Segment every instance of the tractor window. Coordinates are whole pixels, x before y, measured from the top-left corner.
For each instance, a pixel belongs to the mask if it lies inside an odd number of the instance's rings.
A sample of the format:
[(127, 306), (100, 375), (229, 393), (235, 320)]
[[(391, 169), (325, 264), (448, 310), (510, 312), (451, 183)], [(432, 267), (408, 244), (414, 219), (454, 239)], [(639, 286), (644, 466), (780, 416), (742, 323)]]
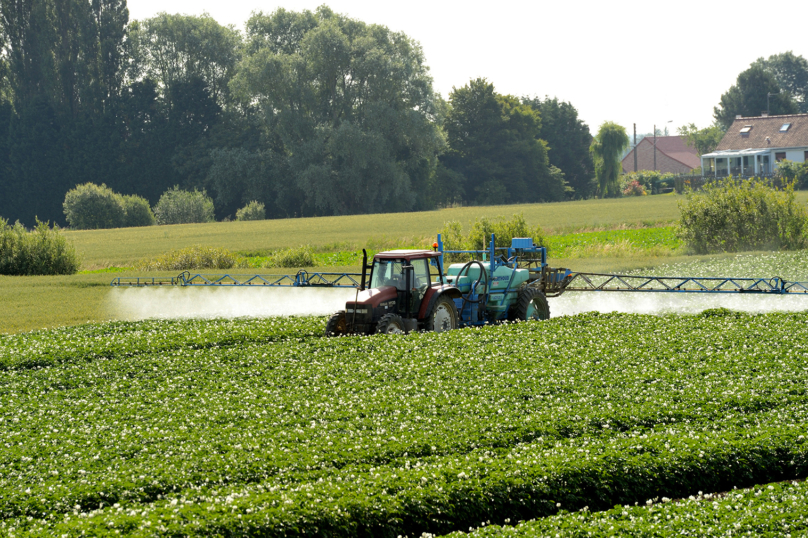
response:
[(415, 282), (413, 283), (413, 287), (418, 288), (423, 286), (427, 288), (430, 283), (430, 278), (428, 260), (426, 259), (418, 259), (411, 262), (414, 268), (414, 276)]
[(370, 288), (376, 288), (384, 286), (395, 286), (398, 290), (405, 291), (405, 276), (402, 272), (402, 268), (404, 264), (404, 260), (393, 260), (383, 259), (381, 260), (375, 260), (372, 271), (372, 276), (370, 284)]

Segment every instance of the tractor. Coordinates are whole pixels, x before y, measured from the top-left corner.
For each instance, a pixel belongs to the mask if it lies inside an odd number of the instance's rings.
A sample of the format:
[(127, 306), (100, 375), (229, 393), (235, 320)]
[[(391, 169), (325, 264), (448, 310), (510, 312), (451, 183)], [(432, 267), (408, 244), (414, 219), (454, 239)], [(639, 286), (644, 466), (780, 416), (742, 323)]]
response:
[[(405, 333), (421, 330), (439, 332), (463, 327), (519, 320), (545, 320), (550, 316), (547, 298), (563, 291), (562, 282), (571, 274), (568, 269), (549, 269), (546, 262), (546, 249), (535, 245), (531, 238), (513, 238), (510, 247), (496, 248), (493, 234), (488, 250), (444, 251), (440, 234), (432, 250), (396, 250), (378, 253), (373, 258), (372, 264), (368, 264), (366, 250), (363, 258), (361, 281), (354, 300), (346, 303), (346, 307), (332, 315), (326, 325), (326, 335)], [(450, 264), (444, 275), (444, 258), (447, 254), (456, 258), (471, 257), (469, 261)]]

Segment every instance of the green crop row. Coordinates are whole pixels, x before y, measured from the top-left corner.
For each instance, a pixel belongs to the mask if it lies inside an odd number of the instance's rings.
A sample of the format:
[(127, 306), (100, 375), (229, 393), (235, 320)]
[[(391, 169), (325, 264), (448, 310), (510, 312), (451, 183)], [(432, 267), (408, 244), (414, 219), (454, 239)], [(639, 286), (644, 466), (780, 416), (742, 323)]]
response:
[(39, 359), (6, 368), (0, 387), (0, 534), (64, 535), (128, 533), (135, 535), (419, 535), (553, 515), (560, 509), (604, 509), (660, 496), (685, 497), (699, 490), (716, 491), (808, 475), (808, 388), (806, 314), (721, 315), (704, 316), (585, 315), (445, 333), (327, 339), (317, 336), (324, 319), (152, 322), (79, 328), (0, 338), (4, 358), (26, 353), (26, 342)]
[(699, 493), (683, 499), (650, 499), (641, 505), (617, 506), (610, 510), (591, 513), (587, 508), (573, 514), (565, 511), (557, 515), (512, 526), (485, 526), (487, 522), (482, 522), (481, 527), (468, 533), (460, 532), (450, 534), (445, 538), (544, 537), (602, 537), (625, 536), (653, 538), (675, 536), (718, 537), (753, 536), (789, 537), (805, 534), (808, 529), (808, 485), (804, 482), (786, 482), (760, 486), (744, 490), (735, 490), (716, 495)]

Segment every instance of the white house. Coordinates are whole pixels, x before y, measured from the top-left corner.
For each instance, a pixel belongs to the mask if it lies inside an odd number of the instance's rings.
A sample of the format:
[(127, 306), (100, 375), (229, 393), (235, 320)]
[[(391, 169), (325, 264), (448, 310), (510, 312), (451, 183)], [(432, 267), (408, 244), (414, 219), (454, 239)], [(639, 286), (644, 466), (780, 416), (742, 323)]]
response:
[(713, 152), (701, 156), (702, 172), (703, 176), (749, 176), (768, 175), (773, 173), (777, 163), (785, 159), (796, 162), (808, 162), (808, 114), (750, 117), (737, 117)]

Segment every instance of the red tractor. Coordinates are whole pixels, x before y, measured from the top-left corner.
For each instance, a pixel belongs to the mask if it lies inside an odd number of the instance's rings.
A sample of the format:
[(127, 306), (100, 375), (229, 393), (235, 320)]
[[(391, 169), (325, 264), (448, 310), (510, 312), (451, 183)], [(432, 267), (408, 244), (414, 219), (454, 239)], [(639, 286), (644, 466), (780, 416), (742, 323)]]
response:
[[(419, 330), (440, 332), (459, 328), (458, 312), (454, 300), (462, 296), (458, 288), (447, 283), (441, 267), (442, 252), (425, 250), (397, 250), (375, 254), (372, 266), (367, 264), (367, 253), (364, 258), (361, 283), (354, 301), (347, 302), (345, 310), (341, 310), (332, 315), (326, 326), (326, 334), (332, 336), (351, 334), (404, 333)], [(369, 288), (365, 288), (368, 268), (370, 272)], [(430, 267), (436, 267), (437, 273), (430, 273)]]

